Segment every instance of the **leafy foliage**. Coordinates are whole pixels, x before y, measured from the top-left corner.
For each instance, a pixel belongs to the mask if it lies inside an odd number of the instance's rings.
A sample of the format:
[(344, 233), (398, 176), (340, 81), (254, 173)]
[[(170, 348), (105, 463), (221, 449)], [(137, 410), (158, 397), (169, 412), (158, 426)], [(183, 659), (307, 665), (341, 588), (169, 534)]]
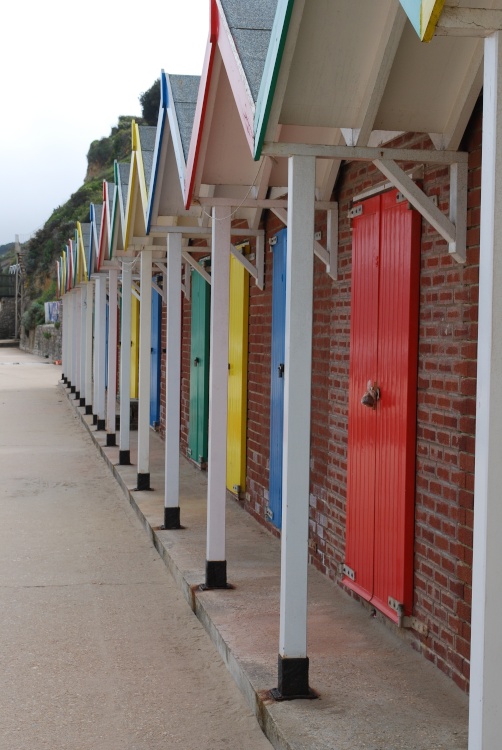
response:
[(160, 101), (160, 78), (158, 78), (147, 91), (144, 92), (138, 97), (142, 108), (142, 115), (147, 125), (156, 125), (157, 123)]
[(24, 327), (26, 332), (33, 330), (37, 326), (43, 324), (45, 321), (45, 311), (43, 302), (35, 301), (30, 304), (27, 310), (23, 313), (21, 321)]
[(24, 262), (27, 276), (27, 293), (32, 298), (37, 298), (47, 284), (47, 278), (55, 280), (56, 268), (55, 262), (59, 257), (69, 238), (73, 238), (77, 220), (83, 223), (89, 221), (89, 203), (102, 203), (102, 180), (113, 181), (113, 163), (115, 159), (119, 161), (129, 159), (131, 146), (131, 128), (132, 116), (119, 116), (117, 125), (113, 127), (109, 137), (92, 142), (87, 155), (88, 165), (87, 172), (83, 185), (71, 195), (67, 202), (55, 209), (45, 224), (23, 247)]

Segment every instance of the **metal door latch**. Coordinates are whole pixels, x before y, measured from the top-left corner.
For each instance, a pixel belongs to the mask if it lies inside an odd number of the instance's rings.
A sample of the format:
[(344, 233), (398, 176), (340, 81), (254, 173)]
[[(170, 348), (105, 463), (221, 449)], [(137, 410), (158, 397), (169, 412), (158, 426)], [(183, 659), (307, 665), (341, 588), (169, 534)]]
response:
[(380, 392), (380, 388), (370, 380), (367, 385), (367, 390), (364, 394), (361, 400), (361, 404), (370, 408), (375, 409), (377, 403), (380, 399), (381, 394)]
[(278, 374), (279, 378), (283, 378), (284, 376), (284, 370), (285, 368), (284, 363), (280, 363), (278, 366)]

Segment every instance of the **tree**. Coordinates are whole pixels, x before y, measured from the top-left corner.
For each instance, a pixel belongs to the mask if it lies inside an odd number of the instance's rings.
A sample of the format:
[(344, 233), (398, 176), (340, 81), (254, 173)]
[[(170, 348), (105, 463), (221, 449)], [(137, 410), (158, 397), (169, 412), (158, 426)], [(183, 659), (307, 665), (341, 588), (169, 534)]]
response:
[(142, 109), (142, 116), (148, 125), (156, 125), (157, 123), (160, 101), (160, 80), (158, 77), (151, 87), (146, 91), (140, 94), (139, 99)]

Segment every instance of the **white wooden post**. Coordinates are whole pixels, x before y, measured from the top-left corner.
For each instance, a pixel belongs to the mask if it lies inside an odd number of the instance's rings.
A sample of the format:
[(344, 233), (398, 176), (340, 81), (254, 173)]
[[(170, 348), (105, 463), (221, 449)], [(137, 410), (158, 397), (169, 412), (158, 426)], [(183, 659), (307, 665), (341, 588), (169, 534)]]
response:
[(500, 32), (485, 39), (484, 71), (481, 209), (477, 396), (475, 466), (474, 534), (469, 734), (469, 750), (491, 750), (499, 746), (502, 733), (502, 713), (499, 708), (502, 691), (502, 646), (500, 632), (502, 617), (502, 598), (500, 594), (500, 572), (502, 568), (502, 546), (500, 540), (502, 525), (502, 504), (499, 497), (502, 484), (502, 462), (499, 457), (502, 438), (502, 336), (500, 330), (502, 315), (502, 169), (502, 48)]
[(82, 291), (80, 287), (78, 287), (74, 290), (75, 302), (75, 397), (78, 402), (80, 400), (81, 378), (81, 339), (82, 331), (81, 322), (82, 296)]
[(165, 469), (164, 525), (165, 529), (180, 529), (179, 485), (180, 421), (181, 352), (181, 298), (182, 234), (169, 234), (167, 240), (167, 276), (164, 280), (164, 288), (167, 292), (166, 401)]
[(141, 253), (140, 292), (141, 296), (140, 305), (140, 327), (139, 360), (138, 405), (138, 457), (137, 490), (150, 490), (150, 463), (149, 458), (150, 424), (149, 420), (150, 414), (151, 345), (151, 314), (152, 292), (152, 249), (143, 249)]
[(106, 341), (106, 278), (100, 274), (96, 279), (95, 350), (95, 358), (97, 366), (95, 373), (95, 401), (94, 405), (95, 411), (97, 430), (105, 430), (105, 363)]
[(288, 698), (309, 696), (307, 645), (307, 588), (310, 445), (311, 381), (313, 300), (313, 256), (315, 183), (315, 157), (289, 157), (288, 172), (288, 221), (287, 244), (284, 395), (283, 503), (282, 510), (280, 619), (278, 694)]
[(68, 358), (68, 339), (69, 317), (68, 295), (64, 294), (62, 298), (63, 313), (62, 326), (62, 380), (66, 385), (69, 381)]
[(132, 286), (132, 268), (131, 263), (126, 261), (122, 265), (122, 290), (120, 368), (120, 422), (119, 445), (119, 465), (130, 465), (130, 387), (131, 365), (130, 361), (131, 343), (131, 316)]
[(87, 321), (86, 314), (87, 284), (83, 284), (80, 288), (80, 369), (80, 399), (79, 406), (85, 406), (85, 378), (86, 356), (86, 325)]
[(94, 281), (89, 281), (86, 285), (86, 319), (85, 362), (85, 413), (91, 416), (93, 409), (93, 324), (94, 302)]
[(117, 388), (117, 338), (118, 316), (117, 296), (118, 292), (118, 269), (109, 269), (109, 307), (108, 324), (109, 328), (108, 339), (108, 379), (106, 412), (107, 432), (107, 446), (116, 446), (116, 410)]
[(226, 465), (228, 374), (229, 285), (231, 224), (230, 216), (231, 210), (227, 207), (214, 207), (212, 225), (211, 311), (210, 334), (209, 407), (207, 530), (206, 588), (225, 588), (227, 584), (225, 537)]
[(77, 368), (77, 315), (76, 292), (74, 288), (70, 293), (71, 305), (71, 324), (72, 322), (71, 332), (71, 393), (75, 395), (77, 388), (77, 381), (78, 377)]

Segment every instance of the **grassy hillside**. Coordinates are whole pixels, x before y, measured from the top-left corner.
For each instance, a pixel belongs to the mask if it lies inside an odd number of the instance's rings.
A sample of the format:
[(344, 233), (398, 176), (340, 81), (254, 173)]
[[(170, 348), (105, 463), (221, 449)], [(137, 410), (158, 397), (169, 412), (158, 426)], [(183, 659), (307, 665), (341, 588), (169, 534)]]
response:
[(34, 299), (50, 287), (56, 276), (56, 261), (68, 239), (73, 237), (77, 221), (84, 222), (89, 221), (89, 203), (102, 203), (102, 184), (104, 179), (113, 181), (113, 163), (115, 159), (122, 161), (129, 160), (131, 148), (131, 116), (121, 116), (109, 136), (92, 142), (87, 155), (88, 166), (83, 185), (72, 195), (66, 203), (56, 208), (45, 224), (22, 248), (27, 276), (27, 290), (30, 297)]

